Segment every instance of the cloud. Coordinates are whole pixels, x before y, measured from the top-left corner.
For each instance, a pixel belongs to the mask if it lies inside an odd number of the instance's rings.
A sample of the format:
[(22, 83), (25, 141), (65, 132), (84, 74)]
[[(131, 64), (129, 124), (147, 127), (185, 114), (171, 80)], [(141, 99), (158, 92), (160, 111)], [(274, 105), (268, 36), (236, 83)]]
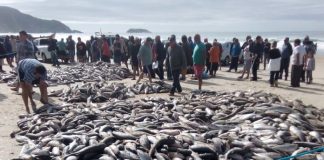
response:
[[(310, 0), (306, 1), (286, 0), (285, 1), (279, 0), (228, 0), (224, 1), (216, 0), (162, 0), (95, 0), (91, 1), (85, 0), (30, 0), (26, 1), (22, 0), (1, 0), (0, 5), (10, 6), (26, 12), (36, 17), (48, 19), (56, 19), (62, 21), (75, 29), (92, 32), (98, 30), (98, 28), (107, 28), (117, 32), (124, 31), (131, 27), (146, 27), (153, 31), (230, 31), (246, 31), (250, 30), (257, 31), (267, 31), (296, 29), (297, 30), (321, 30), (324, 26), (324, 21), (319, 20), (324, 16), (324, 2), (321, 0)], [(307, 25), (315, 21), (317, 25)]]

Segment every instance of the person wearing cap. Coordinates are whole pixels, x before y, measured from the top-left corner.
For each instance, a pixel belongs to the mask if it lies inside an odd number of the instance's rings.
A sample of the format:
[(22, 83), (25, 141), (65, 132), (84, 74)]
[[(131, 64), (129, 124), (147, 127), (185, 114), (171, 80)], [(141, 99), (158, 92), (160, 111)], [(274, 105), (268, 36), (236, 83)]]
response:
[(22, 90), (22, 98), (24, 102), (24, 104), (26, 108), (26, 112), (30, 114), (30, 111), (28, 105), (28, 98), (30, 99), (32, 108), (35, 112), (36, 108), (36, 105), (32, 98), (32, 91), (33, 85), (38, 85), (40, 90), (41, 96), (40, 101), (44, 104), (48, 104), (47, 85), (45, 81), (47, 76), (47, 72), (45, 67), (40, 62), (35, 59), (23, 59), (25, 60), (21, 60), (18, 64), (18, 76)]
[(206, 49), (205, 45), (201, 42), (201, 39), (199, 34), (197, 34), (194, 36), (194, 40), (195, 44), (196, 44), (194, 49), (192, 59), (193, 57), (194, 71), (199, 83), (198, 84), (198, 89), (201, 90), (202, 84), (202, 76), (205, 64), (206, 56)]
[(174, 96), (175, 90), (177, 90), (180, 94), (182, 91), (182, 89), (180, 83), (180, 75), (182, 70), (186, 68), (187, 65), (186, 58), (185, 54), (181, 46), (179, 46), (176, 42), (176, 38), (173, 34), (170, 39), (170, 45), (167, 50), (166, 59), (168, 61), (169, 61), (171, 72), (173, 78), (173, 82), (172, 87), (170, 91), (170, 96)]
[(152, 49), (151, 44), (152, 46), (153, 41), (149, 36), (145, 41), (143, 45), (140, 48), (137, 57), (141, 63), (143, 70), (141, 72), (137, 81), (138, 84), (143, 77), (145, 73), (146, 75), (147, 73), (150, 83), (152, 83), (151, 73), (153, 73), (152, 64), (152, 55), (153, 57)]

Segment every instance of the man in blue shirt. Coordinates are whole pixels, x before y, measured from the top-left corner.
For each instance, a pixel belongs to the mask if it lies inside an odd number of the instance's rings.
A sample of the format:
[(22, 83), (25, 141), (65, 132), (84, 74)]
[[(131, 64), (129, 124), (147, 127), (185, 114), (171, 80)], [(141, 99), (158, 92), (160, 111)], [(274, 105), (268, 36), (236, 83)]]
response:
[(226, 72), (231, 72), (232, 69), (236, 70), (234, 71), (237, 72), (238, 64), (239, 57), (241, 52), (241, 47), (238, 39), (237, 38), (233, 38), (233, 42), (230, 49), (231, 60), (231, 64), (229, 70)]
[(30, 112), (28, 105), (28, 98), (30, 99), (32, 108), (35, 112), (36, 108), (36, 107), (35, 103), (32, 98), (32, 89), (34, 84), (38, 85), (40, 89), (41, 97), (40, 101), (45, 104), (49, 103), (48, 102), (47, 88), (47, 84), (45, 81), (47, 76), (47, 72), (45, 67), (38, 61), (35, 59), (24, 59), (19, 62), (18, 67), (18, 75), (20, 82), (20, 83), (22, 90), (22, 96), (27, 113), (31, 113)]

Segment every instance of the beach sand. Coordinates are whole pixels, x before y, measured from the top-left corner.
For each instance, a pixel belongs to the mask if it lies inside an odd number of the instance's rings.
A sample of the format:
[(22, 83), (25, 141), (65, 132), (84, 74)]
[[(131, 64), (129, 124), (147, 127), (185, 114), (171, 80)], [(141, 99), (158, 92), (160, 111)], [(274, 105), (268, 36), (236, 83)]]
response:
[[(258, 73), (261, 78), (258, 82), (253, 82), (246, 80), (238, 81), (237, 79), (240, 75), (240, 73), (226, 72), (229, 67), (222, 67), (222, 70), (217, 72), (216, 78), (213, 78), (203, 81), (203, 89), (218, 91), (234, 91), (238, 90), (249, 91), (262, 91), (279, 95), (287, 99), (293, 100), (294, 99), (299, 99), (308, 105), (313, 105), (319, 108), (324, 108), (324, 72), (319, 70), (324, 67), (324, 56), (316, 56), (316, 69), (313, 74), (314, 78), (314, 84), (309, 85), (302, 83), (300, 88), (293, 88), (289, 87), (290, 81), (279, 80), (279, 88), (271, 88), (268, 82), (269, 76), (269, 71), (259, 70)], [(0, 160), (6, 160), (18, 157), (21, 148), (16, 141), (9, 136), (12, 131), (17, 130), (17, 125), (18, 115), (26, 113), (21, 96), (14, 93), (10, 89), (5, 83), (1, 83), (0, 86), (0, 148)], [(181, 82), (184, 92), (189, 92), (194, 89), (198, 88), (196, 80), (190, 80), (191, 75), (187, 75), (187, 81)], [(35, 88), (36, 93), (34, 95), (34, 99), (38, 106), (41, 106), (39, 99), (39, 90)], [(136, 82), (129, 79), (121, 81), (130, 86)], [(168, 97), (167, 93), (163, 94), (154, 94), (148, 96)], [(62, 103), (56, 98), (50, 98), (50, 101), (54, 103)], [(67, 87), (63, 85), (63, 86), (50, 87), (49, 90)], [(10, 68), (6, 64), (3, 69), (9, 72)], [(53, 69), (50, 64), (46, 64), (48, 69)], [(140, 97), (144, 97), (147, 95), (141, 95)], [(172, 82), (168, 81), (166, 82), (170, 83)]]

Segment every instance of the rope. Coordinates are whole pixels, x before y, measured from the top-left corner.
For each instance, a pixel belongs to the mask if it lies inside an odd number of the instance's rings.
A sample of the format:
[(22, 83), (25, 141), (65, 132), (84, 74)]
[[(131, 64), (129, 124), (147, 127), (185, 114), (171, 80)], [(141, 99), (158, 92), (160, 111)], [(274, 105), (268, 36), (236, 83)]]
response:
[(303, 152), (293, 156), (290, 156), (277, 159), (278, 160), (289, 160), (295, 158), (302, 157), (302, 156), (316, 152), (324, 152), (324, 146), (317, 148), (312, 150)]

